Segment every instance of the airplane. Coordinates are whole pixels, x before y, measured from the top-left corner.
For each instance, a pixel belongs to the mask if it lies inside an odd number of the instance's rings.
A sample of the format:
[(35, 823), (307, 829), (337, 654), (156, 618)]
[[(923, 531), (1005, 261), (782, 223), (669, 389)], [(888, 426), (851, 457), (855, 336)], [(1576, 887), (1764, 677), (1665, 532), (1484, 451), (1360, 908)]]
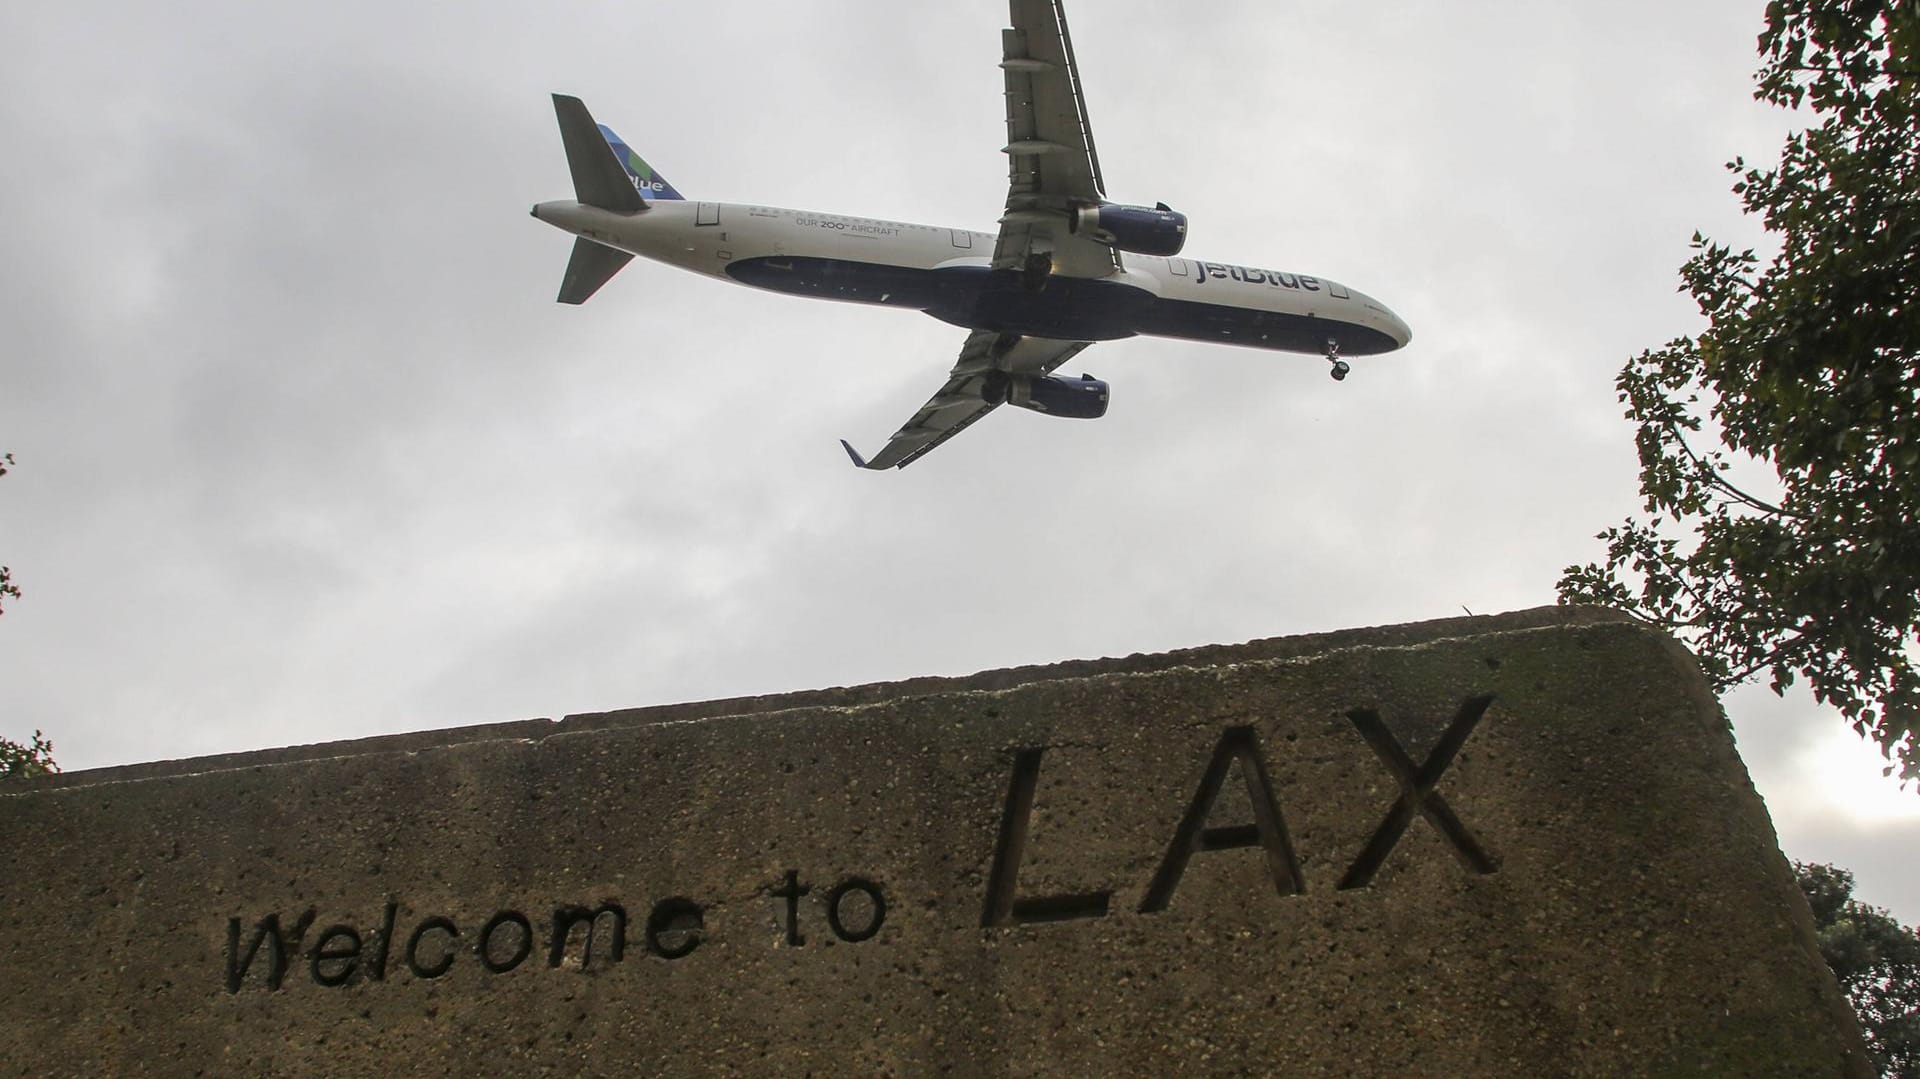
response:
[(1408, 345), (1412, 334), (1405, 322), (1377, 300), (1328, 278), (1184, 257), (1189, 220), (1162, 202), (1150, 207), (1110, 202), (1099, 165), (1062, 0), (1010, 0), (1012, 26), (1001, 31), (1010, 186), (997, 234), (751, 204), (689, 201), (573, 96), (552, 96), (577, 198), (534, 205), (532, 216), (577, 236), (557, 300), (582, 304), (636, 255), (735, 283), (788, 294), (917, 310), (970, 331), (943, 386), (869, 459), (841, 440), (854, 465), (868, 469), (904, 468), (1005, 403), (1051, 416), (1092, 419), (1107, 413), (1111, 387), (1090, 374), (1068, 379), (1052, 373), (1093, 343), (1144, 335), (1323, 355), (1336, 381), (1350, 374), (1346, 357), (1382, 354)]

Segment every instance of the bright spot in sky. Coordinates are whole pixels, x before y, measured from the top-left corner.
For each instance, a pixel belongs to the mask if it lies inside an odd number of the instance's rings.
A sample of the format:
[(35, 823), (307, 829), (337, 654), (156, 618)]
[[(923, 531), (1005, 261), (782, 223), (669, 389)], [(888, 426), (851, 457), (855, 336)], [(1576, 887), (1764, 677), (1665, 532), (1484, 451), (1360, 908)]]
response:
[(1808, 780), (1808, 789), (1821, 792), (1825, 804), (1819, 808), (1861, 825), (1920, 821), (1920, 796), (1909, 784), (1905, 790), (1896, 777), (1882, 775), (1888, 763), (1875, 745), (1838, 722), (1823, 725), (1820, 733), (1803, 746), (1793, 758)]

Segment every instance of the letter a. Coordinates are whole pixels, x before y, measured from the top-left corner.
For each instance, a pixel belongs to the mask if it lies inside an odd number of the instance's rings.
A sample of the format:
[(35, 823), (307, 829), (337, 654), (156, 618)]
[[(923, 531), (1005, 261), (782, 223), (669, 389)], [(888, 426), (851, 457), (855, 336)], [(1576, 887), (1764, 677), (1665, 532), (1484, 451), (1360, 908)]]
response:
[[(1305, 887), (1252, 728), (1238, 727), (1225, 730), (1191, 803), (1140, 906), (1141, 913), (1165, 912), (1194, 852), (1263, 847), (1278, 896), (1302, 894)], [(1206, 828), (1206, 822), (1226, 780), (1228, 770), (1237, 758), (1255, 819), (1252, 824)]]

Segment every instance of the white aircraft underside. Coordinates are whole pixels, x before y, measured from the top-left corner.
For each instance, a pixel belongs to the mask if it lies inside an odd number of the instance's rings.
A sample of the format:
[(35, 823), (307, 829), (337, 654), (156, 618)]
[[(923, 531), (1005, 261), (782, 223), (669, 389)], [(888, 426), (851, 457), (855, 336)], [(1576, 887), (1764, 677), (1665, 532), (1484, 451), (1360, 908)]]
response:
[(608, 130), (597, 127), (577, 98), (554, 97), (579, 199), (537, 204), (533, 216), (579, 236), (560, 300), (580, 304), (635, 255), (757, 288), (803, 296), (914, 309), (972, 331), (945, 383), (870, 461), (846, 446), (855, 463), (868, 468), (904, 467), (1005, 402), (1054, 415), (1095, 418), (1106, 411), (1108, 386), (1090, 376), (1065, 380), (1051, 372), (1094, 342), (1145, 335), (1326, 355), (1337, 379), (1349, 370), (1341, 356), (1372, 355), (1404, 347), (1412, 334), (1401, 318), (1367, 295), (1321, 277), (1184, 258), (1185, 218), (1165, 208), (1123, 207), (1106, 201), (1060, 0), (1011, 0), (1013, 27), (1002, 32), (1011, 164), (1008, 199), (999, 234), (755, 205), (686, 201)]

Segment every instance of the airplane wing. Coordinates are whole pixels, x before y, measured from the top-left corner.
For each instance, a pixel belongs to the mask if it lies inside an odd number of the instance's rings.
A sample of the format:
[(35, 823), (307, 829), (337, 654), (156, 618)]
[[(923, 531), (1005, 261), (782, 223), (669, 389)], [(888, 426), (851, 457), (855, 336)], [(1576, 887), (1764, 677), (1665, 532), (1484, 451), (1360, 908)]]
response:
[[(1008, 140), (1009, 192), (991, 266), (1021, 272), (1092, 278), (1109, 276), (1121, 268), (1118, 252), (1109, 245), (1070, 231), (1069, 222), (1076, 209), (1104, 201), (1104, 188), (1061, 0), (1009, 0), (1012, 26), (1002, 31)], [(1046, 375), (1088, 346), (1088, 342), (1009, 336), (979, 329), (969, 336), (946, 382), (870, 461), (843, 440), (843, 446), (856, 465), (868, 469), (902, 468), (960, 432), (997, 407), (1005, 392), (992, 393), (991, 380), (1009, 374)]]
[(988, 402), (988, 381), (1004, 373), (1046, 375), (1087, 347), (1091, 343), (1005, 335), (981, 329), (970, 333), (945, 384), (888, 442), (872, 460), (863, 459), (844, 439), (841, 443), (856, 466), (871, 469), (902, 468), (948, 440), (998, 406), (999, 401)]
[(1012, 27), (1003, 30), (1003, 61), (1010, 167), (1009, 192), (993, 259), (995, 269), (1027, 270), (1041, 255), (1050, 260), (1051, 272), (1073, 277), (1101, 278), (1121, 269), (1118, 253), (1108, 245), (1068, 231), (1069, 215), (1078, 207), (1104, 201), (1104, 187), (1061, 0), (1010, 0)]

